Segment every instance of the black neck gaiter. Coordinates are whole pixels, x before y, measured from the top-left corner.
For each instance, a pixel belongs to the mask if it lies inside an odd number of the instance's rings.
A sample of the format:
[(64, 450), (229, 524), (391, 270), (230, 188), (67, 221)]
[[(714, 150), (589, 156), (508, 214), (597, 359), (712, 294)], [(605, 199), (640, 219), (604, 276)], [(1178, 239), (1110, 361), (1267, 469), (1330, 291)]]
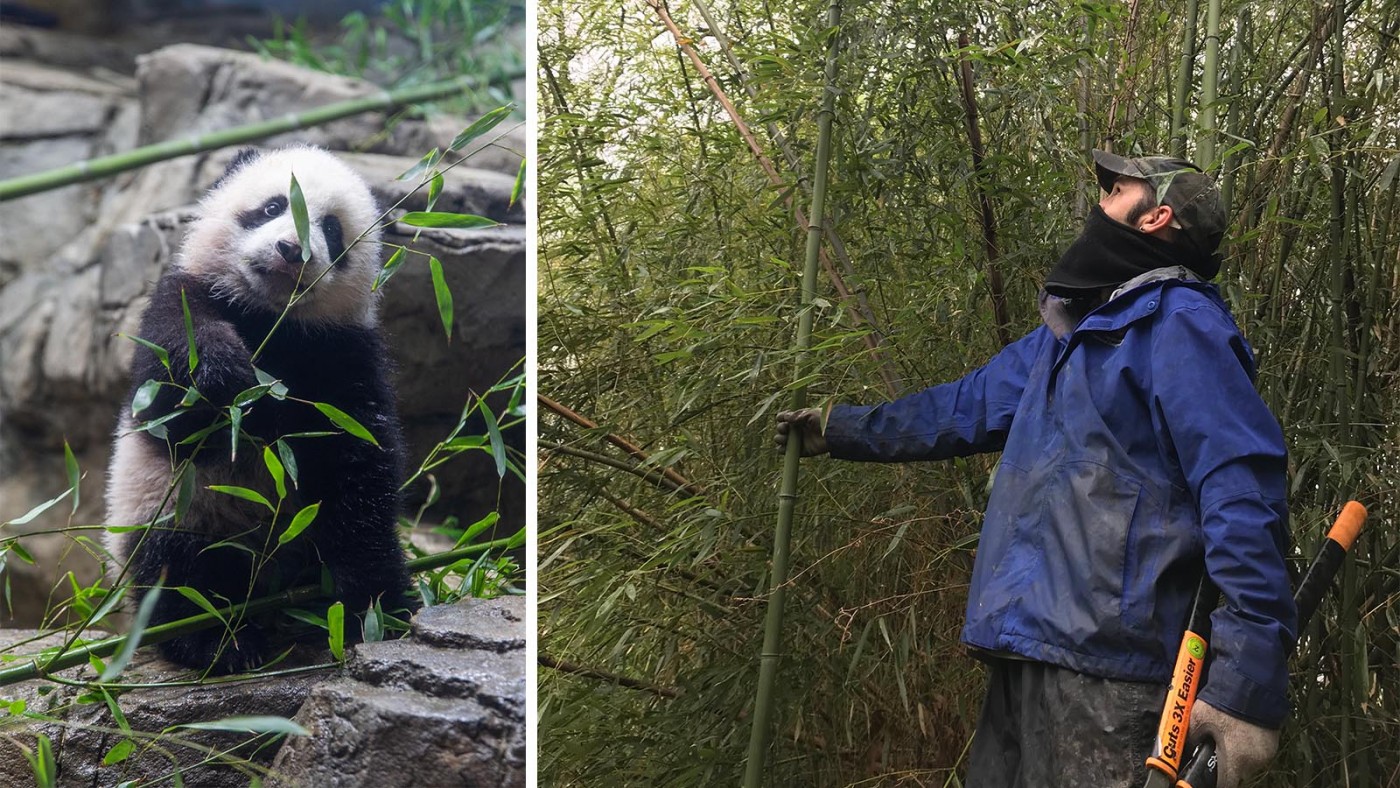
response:
[(1180, 265), (1186, 266), (1204, 279), (1211, 279), (1218, 271), (1218, 259), (1211, 256), (1202, 256), (1194, 250), (1144, 233), (1108, 217), (1100, 206), (1095, 205), (1091, 212), (1080, 235), (1063, 254), (1046, 278), (1045, 289), (1052, 294), (1072, 297), (1091, 291), (1114, 288), (1143, 273), (1159, 268)]

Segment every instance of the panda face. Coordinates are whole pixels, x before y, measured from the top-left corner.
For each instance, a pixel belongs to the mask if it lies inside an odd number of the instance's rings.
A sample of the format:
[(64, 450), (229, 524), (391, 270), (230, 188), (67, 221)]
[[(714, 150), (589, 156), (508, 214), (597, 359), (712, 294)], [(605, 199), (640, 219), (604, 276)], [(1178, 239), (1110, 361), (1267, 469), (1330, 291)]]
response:
[[(324, 150), (302, 147), (259, 154), (233, 168), (200, 204), (200, 215), (183, 248), (180, 263), (185, 270), (210, 280), (217, 295), (243, 305), (270, 311), (281, 311), (295, 296), (296, 302), (288, 317), (301, 321), (368, 324), (373, 321), (375, 296), (370, 290), (380, 261), (378, 215), (371, 192), (357, 174)], [(288, 196), (293, 173), (302, 189), (310, 221), (307, 258), (297, 234)]]

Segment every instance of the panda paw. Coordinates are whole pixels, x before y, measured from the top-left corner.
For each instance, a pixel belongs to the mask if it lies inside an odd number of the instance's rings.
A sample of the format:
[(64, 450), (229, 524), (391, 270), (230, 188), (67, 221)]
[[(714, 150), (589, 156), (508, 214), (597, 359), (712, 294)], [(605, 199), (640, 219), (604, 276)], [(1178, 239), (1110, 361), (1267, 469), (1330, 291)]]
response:
[(207, 670), (212, 675), (223, 675), (250, 671), (262, 666), (266, 661), (266, 641), (262, 632), (254, 626), (243, 626), (231, 636), (223, 629), (206, 630), (179, 637), (159, 644), (159, 649), (162, 656), (171, 661), (186, 667), (198, 670)]

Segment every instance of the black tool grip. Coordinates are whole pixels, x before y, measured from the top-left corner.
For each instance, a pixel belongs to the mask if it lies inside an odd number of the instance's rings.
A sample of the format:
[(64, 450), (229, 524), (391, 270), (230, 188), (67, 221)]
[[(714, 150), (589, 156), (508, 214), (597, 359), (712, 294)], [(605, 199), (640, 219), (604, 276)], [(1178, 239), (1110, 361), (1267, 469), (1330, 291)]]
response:
[(1188, 759), (1187, 764), (1180, 774), (1176, 783), (1176, 788), (1216, 788), (1217, 782), (1217, 760), (1215, 754), (1215, 746), (1213, 740), (1206, 738), (1191, 754)]

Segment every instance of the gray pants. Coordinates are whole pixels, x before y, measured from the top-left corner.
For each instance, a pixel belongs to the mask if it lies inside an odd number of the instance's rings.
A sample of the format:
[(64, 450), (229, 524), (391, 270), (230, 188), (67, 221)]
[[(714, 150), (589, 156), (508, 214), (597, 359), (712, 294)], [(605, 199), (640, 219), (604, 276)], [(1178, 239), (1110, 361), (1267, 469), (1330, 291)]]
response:
[(1150, 753), (1167, 688), (1162, 685), (1101, 679), (1043, 663), (1011, 659), (983, 657), (989, 666), (989, 687), (970, 750), (966, 788), (1127, 788), (1141, 784), (1146, 776), (1144, 761)]

